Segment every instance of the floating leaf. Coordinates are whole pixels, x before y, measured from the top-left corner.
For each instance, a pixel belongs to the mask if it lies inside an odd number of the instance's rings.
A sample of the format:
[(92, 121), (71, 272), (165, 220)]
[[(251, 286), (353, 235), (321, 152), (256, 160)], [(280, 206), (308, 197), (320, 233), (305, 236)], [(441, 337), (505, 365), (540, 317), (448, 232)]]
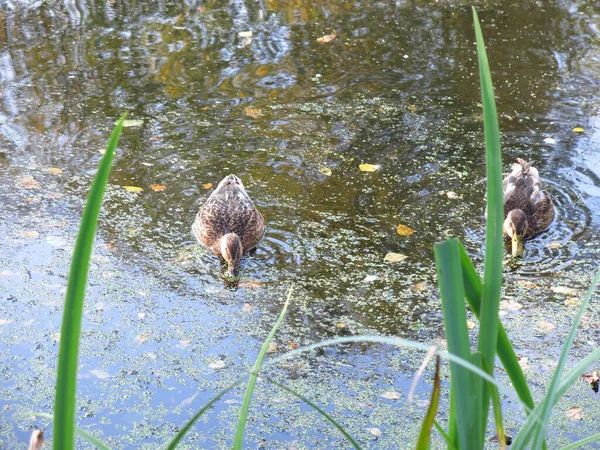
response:
[(575, 406), (572, 407), (568, 409), (566, 413), (569, 418), (573, 420), (582, 420), (582, 408)]
[(400, 223), (397, 227), (397, 233), (402, 236), (408, 236), (414, 233), (415, 230), (405, 225), (401, 224)]
[(468, 318), (466, 322), (467, 324), (467, 328), (469, 329), (473, 329), (475, 327), (475, 323), (471, 320), (469, 319)]
[(327, 35), (325, 35), (317, 39), (317, 42), (321, 44), (327, 43), (333, 41), (337, 36), (337, 32), (334, 32), (334, 33)]
[(454, 199), (458, 197), (458, 196), (455, 192), (451, 191), (447, 191), (449, 192), (446, 192), (446, 196), (450, 199)]
[(408, 256), (398, 253), (389, 253), (385, 255), (384, 260), (384, 261), (392, 263), (397, 263), (402, 261), (409, 257), (406, 257)]
[(54, 175), (58, 175), (63, 173), (63, 170), (59, 168), (49, 168), (48, 171), (49, 173)]
[(253, 36), (253, 32), (251, 30), (249, 31), (243, 31), (238, 33), (238, 36), (244, 38), (248, 38)]
[(423, 282), (418, 282), (420, 283), (416, 283), (413, 287), (412, 285), (412, 290), (415, 292), (421, 292), (425, 290), (425, 283)]
[(209, 364), (209, 368), (217, 370), (220, 369), (224, 368), (226, 364), (225, 363), (224, 361), (218, 360), (219, 361), (214, 361)]
[(547, 244), (547, 247), (551, 249), (557, 249), (562, 247), (562, 244), (559, 242), (552, 242)]
[(153, 191), (157, 191), (158, 192), (162, 191), (166, 189), (166, 186), (162, 185), (149, 185), (149, 186)]
[(129, 192), (135, 192), (133, 193), (143, 192), (143, 189), (139, 187), (133, 186), (124, 186), (124, 189)]
[(203, 188), (207, 190), (211, 188), (212, 188), (213, 184), (211, 183), (205, 183), (207, 184), (203, 184)]
[(380, 278), (376, 275), (367, 275), (363, 280), (363, 282), (371, 282), (376, 280)]
[(523, 308), (523, 305), (515, 301), (511, 300), (501, 300), (499, 305), (499, 309), (501, 310), (508, 311), (515, 311), (519, 310)]
[(146, 342), (147, 342), (149, 335), (146, 333), (142, 334), (141, 334), (135, 337), (135, 342), (141, 345), (142, 344)]
[(581, 303), (579, 298), (575, 297), (570, 297), (565, 300), (564, 303), (565, 306), (575, 306), (580, 304)]
[(580, 127), (576, 127), (571, 131), (578, 133), (583, 133), (586, 131), (582, 128)]
[(267, 353), (275, 353), (278, 351), (278, 347), (276, 343), (270, 342), (267, 348)]
[(392, 400), (396, 400), (400, 399), (401, 395), (399, 392), (393, 391), (386, 391), (380, 396), (383, 398), (389, 399)]
[(376, 438), (378, 438), (382, 436), (382, 433), (380, 429), (375, 427), (371, 427), (373, 428), (367, 428), (366, 430), (370, 433)]
[(542, 141), (547, 144), (555, 144), (556, 142), (557, 141), (553, 138), (549, 137), (546, 138)]
[(253, 308), (251, 304), (246, 302), (246, 303), (243, 304), (242, 309), (245, 312), (250, 312), (254, 309)]
[(332, 174), (332, 170), (328, 168), (319, 168), (319, 172), (327, 176), (331, 176)]
[(138, 119), (134, 119), (132, 120), (126, 120), (123, 122), (123, 126), (124, 128), (141, 126), (144, 122), (143, 120)]
[(97, 378), (103, 380), (110, 378), (110, 374), (107, 371), (99, 369), (94, 369), (89, 372)]
[(31, 176), (25, 176), (20, 179), (20, 183), (22, 187), (29, 190), (30, 189), (40, 189), (40, 183), (37, 181)]
[(599, 389), (599, 384), (600, 378), (599, 373), (598, 371), (594, 371), (590, 374), (583, 374), (580, 378), (587, 383), (590, 384), (591, 388), (597, 393)]
[(253, 280), (246, 280), (248, 281), (243, 281), (239, 283), (238, 282), (238, 287), (244, 287), (246, 288), (255, 289), (263, 287), (263, 283), (259, 281)]
[(257, 119), (263, 115), (263, 113), (261, 109), (257, 108), (246, 107), (244, 110), (245, 114), (250, 117), (256, 119)]
[(39, 238), (40, 236), (39, 232), (35, 231), (36, 230), (32, 230), (30, 231), (26, 231), (22, 232), (22, 236), (26, 238), (32, 239)]
[(562, 286), (555, 286), (551, 287), (552, 292), (559, 294), (571, 296), (575, 296), (579, 295), (579, 291), (573, 288)]
[(299, 344), (295, 342), (291, 342), (288, 344), (288, 348), (289, 348), (293, 350), (294, 350), (299, 348)]
[(380, 165), (366, 164), (360, 164), (359, 167), (360, 170), (366, 172), (374, 172), (378, 170), (381, 166)]
[(417, 107), (414, 105), (408, 105), (408, 107), (407, 107), (409, 111), (413, 111), (413, 112), (417, 110)]

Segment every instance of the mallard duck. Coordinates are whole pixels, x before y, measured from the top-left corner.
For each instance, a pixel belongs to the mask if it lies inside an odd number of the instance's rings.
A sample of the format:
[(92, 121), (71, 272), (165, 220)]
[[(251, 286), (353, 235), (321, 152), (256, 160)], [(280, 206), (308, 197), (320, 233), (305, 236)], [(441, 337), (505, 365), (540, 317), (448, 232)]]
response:
[(228, 272), (232, 275), (236, 275), (241, 257), (246, 253), (255, 248), (265, 233), (264, 218), (255, 206), (245, 189), (242, 182), (237, 176), (232, 174), (223, 179), (198, 213), (192, 227), (192, 231), (199, 242), (213, 251), (215, 255), (220, 256), (228, 262)]
[(549, 226), (554, 218), (555, 212), (552, 200), (549, 193), (544, 189), (537, 169), (524, 160), (519, 158), (517, 163), (513, 164), (511, 173), (506, 176), (503, 181), (503, 197), (505, 218), (503, 228), (505, 237), (512, 239), (512, 255), (516, 257), (524, 255), (523, 239), (537, 236)]

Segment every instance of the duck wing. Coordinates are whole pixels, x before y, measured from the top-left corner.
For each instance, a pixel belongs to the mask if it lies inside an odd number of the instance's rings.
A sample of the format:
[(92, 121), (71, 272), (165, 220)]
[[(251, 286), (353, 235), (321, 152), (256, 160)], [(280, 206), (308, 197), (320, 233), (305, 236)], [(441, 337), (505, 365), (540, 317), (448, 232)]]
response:
[(543, 189), (543, 184), (539, 176), (537, 169), (527, 162), (519, 158), (517, 163), (513, 164), (511, 173), (506, 176), (503, 181), (503, 190), (504, 212), (505, 216), (510, 211), (514, 209), (521, 209), (525, 214), (529, 224), (527, 235), (530, 236), (538, 234), (550, 225), (554, 217), (554, 208), (551, 197), (547, 191)]
[(211, 195), (198, 213), (193, 226), (193, 231), (197, 238), (206, 246), (213, 249), (216, 254), (220, 254), (220, 238), (227, 233), (236, 233), (240, 238), (244, 253), (256, 246), (264, 234), (265, 229), (263, 216), (257, 209), (244, 188), (240, 179), (234, 175), (230, 175), (221, 181), (218, 187)]

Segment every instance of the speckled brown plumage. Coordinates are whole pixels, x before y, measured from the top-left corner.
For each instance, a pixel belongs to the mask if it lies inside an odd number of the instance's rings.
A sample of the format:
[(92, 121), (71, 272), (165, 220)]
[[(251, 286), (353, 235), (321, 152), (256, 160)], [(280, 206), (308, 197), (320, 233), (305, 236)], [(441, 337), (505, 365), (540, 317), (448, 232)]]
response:
[(522, 210), (525, 214), (527, 221), (527, 226), (523, 237), (533, 237), (539, 234), (546, 229), (550, 225), (554, 218), (555, 212), (552, 200), (548, 192), (543, 189), (543, 185), (539, 176), (537, 169), (524, 160), (519, 158), (517, 163), (513, 164), (511, 173), (506, 176), (503, 181), (503, 188), (504, 212), (505, 218), (511, 210)]
[[(198, 213), (192, 227), (193, 232), (198, 241), (218, 255), (230, 262), (230, 268), (232, 261), (224, 254), (224, 249), (230, 248), (234, 256), (233, 266), (239, 262), (239, 257), (256, 247), (263, 236), (265, 231), (264, 219), (245, 190), (241, 181), (236, 175), (229, 175), (222, 180)], [(237, 241), (232, 234), (238, 235), (242, 248), (241, 254), (233, 247)]]

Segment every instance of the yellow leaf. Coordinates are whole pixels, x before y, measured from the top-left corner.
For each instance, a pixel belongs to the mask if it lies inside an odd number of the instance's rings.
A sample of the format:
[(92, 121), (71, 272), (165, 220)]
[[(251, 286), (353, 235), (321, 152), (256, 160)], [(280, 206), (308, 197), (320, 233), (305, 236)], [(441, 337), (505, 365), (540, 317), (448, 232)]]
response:
[(207, 184), (203, 184), (203, 188), (208, 190), (208, 189), (212, 188), (213, 184), (212, 186), (212, 183), (205, 183)]
[(62, 169), (58, 168), (50, 168), (49, 167), (48, 172), (54, 175), (62, 174)]
[(135, 192), (135, 193), (139, 192), (143, 192), (143, 189), (139, 187), (133, 186), (126, 186), (123, 188), (129, 192)]
[(547, 244), (547, 247), (551, 249), (557, 249), (562, 247), (561, 243), (559, 242), (552, 242)]
[(402, 236), (408, 236), (414, 233), (415, 230), (405, 225), (401, 224), (400, 223), (397, 227), (397, 233)]
[(328, 168), (320, 168), (319, 171), (323, 174), (327, 176), (331, 176), (332, 174), (332, 170)]
[(467, 328), (469, 329), (473, 329), (475, 327), (475, 323), (472, 320), (468, 319), (467, 320)]
[(166, 186), (162, 185), (149, 185), (149, 186), (153, 191), (157, 191), (158, 192), (162, 191), (166, 189)]
[(39, 232), (32, 230), (34, 231), (25, 231), (22, 233), (23, 237), (32, 239), (39, 238)]
[(574, 127), (572, 131), (578, 133), (584, 133), (585, 130), (583, 128), (579, 127)]
[(374, 172), (378, 170), (381, 166), (380, 165), (364, 164), (360, 164), (359, 167), (360, 170), (366, 172)]
[(384, 261), (392, 263), (397, 263), (402, 261), (409, 257), (406, 257), (408, 256), (398, 253), (389, 253), (385, 255), (384, 260)]
[(255, 119), (257, 119), (263, 115), (263, 113), (261, 109), (257, 108), (252, 108), (248, 107), (244, 109), (244, 111), (246, 115)]
[(321, 44), (327, 43), (332, 41), (337, 37), (337, 33), (335, 32), (329, 35), (325, 35), (317, 39), (317, 42)]

